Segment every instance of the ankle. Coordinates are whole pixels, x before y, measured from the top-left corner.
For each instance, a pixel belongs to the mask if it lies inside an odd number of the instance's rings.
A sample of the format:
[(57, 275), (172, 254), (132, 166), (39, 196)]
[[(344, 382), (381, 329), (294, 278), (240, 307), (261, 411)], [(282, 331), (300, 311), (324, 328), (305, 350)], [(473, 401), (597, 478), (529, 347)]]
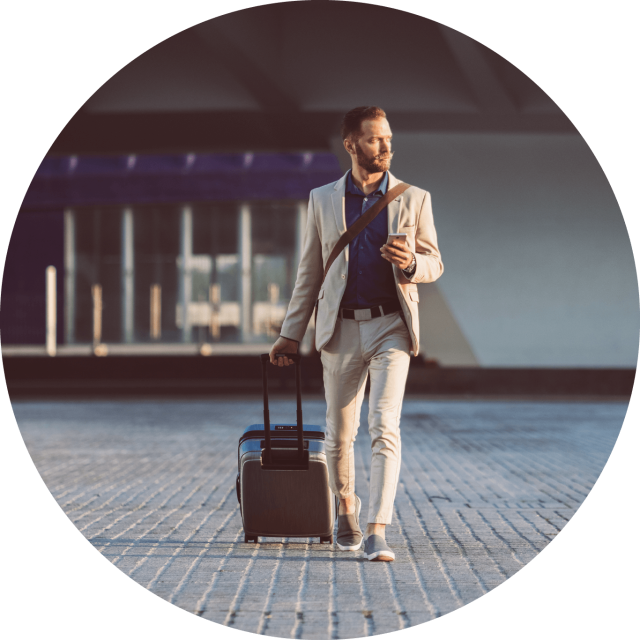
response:
[(345, 498), (340, 498), (339, 507), (339, 515), (346, 515), (355, 513), (356, 501), (355, 494), (351, 494)]
[(378, 523), (368, 523), (366, 528), (365, 535), (365, 539), (373, 535), (377, 535), (384, 539), (385, 539), (385, 529), (386, 525)]

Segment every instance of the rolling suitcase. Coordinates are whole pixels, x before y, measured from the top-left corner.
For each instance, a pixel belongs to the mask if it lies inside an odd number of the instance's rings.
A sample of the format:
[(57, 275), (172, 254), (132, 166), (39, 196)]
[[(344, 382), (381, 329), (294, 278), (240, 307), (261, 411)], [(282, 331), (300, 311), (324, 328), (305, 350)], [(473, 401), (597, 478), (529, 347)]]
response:
[(261, 357), (264, 404), (264, 423), (247, 426), (239, 440), (236, 489), (242, 517), (245, 542), (258, 542), (258, 537), (319, 537), (321, 542), (333, 543), (333, 532), (337, 509), (337, 501), (329, 489), (324, 440), (325, 434), (324, 427), (302, 423), (300, 358), (299, 354), (285, 354), (296, 363), (297, 424), (270, 424), (268, 401), (268, 375), (269, 355), (264, 353)]

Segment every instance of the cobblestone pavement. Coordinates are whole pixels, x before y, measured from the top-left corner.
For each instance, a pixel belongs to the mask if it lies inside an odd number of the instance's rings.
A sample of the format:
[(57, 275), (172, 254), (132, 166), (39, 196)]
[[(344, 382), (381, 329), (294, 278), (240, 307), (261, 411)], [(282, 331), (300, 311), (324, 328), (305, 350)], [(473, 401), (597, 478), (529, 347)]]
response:
[[(95, 547), (135, 581), (183, 609), (225, 625), (265, 635), (296, 638), (350, 638), (384, 633), (429, 621), (474, 600), (516, 573), (553, 539), (582, 502), (604, 466), (623, 422), (626, 403), (542, 403), (477, 401), (471, 402), (405, 400), (402, 422), (403, 462), (393, 522), (386, 537), (397, 558), (394, 563), (369, 563), (354, 552), (342, 552), (300, 539), (273, 539), (257, 544), (245, 544), (234, 486), (238, 435), (244, 425), (262, 421), (260, 399), (181, 401), (15, 402), (14, 411), (31, 455), (58, 504)], [(367, 513), (368, 437), (363, 426), (356, 444), (358, 491)], [(315, 399), (304, 403), (305, 423), (324, 423), (324, 402)], [(272, 403), (272, 420), (291, 421), (293, 404), (276, 398)], [(366, 404), (361, 424), (366, 425)]]

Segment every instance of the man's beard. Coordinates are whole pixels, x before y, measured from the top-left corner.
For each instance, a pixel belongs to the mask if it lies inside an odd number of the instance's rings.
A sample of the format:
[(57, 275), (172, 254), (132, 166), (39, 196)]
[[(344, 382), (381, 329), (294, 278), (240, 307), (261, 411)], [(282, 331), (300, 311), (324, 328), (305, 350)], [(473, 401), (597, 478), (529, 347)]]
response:
[(387, 154), (375, 156), (371, 158), (366, 156), (359, 144), (355, 141), (355, 146), (358, 165), (367, 172), (372, 173), (380, 173), (389, 170), (393, 153), (392, 151)]

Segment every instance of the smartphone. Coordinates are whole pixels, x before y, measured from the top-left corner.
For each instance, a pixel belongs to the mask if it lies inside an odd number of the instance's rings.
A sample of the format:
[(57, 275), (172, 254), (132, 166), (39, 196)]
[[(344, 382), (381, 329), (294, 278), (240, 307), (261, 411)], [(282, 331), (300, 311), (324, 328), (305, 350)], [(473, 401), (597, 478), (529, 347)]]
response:
[(397, 240), (406, 245), (407, 234), (405, 233), (390, 233), (392, 234), (388, 234), (387, 244), (389, 245), (395, 240)]

